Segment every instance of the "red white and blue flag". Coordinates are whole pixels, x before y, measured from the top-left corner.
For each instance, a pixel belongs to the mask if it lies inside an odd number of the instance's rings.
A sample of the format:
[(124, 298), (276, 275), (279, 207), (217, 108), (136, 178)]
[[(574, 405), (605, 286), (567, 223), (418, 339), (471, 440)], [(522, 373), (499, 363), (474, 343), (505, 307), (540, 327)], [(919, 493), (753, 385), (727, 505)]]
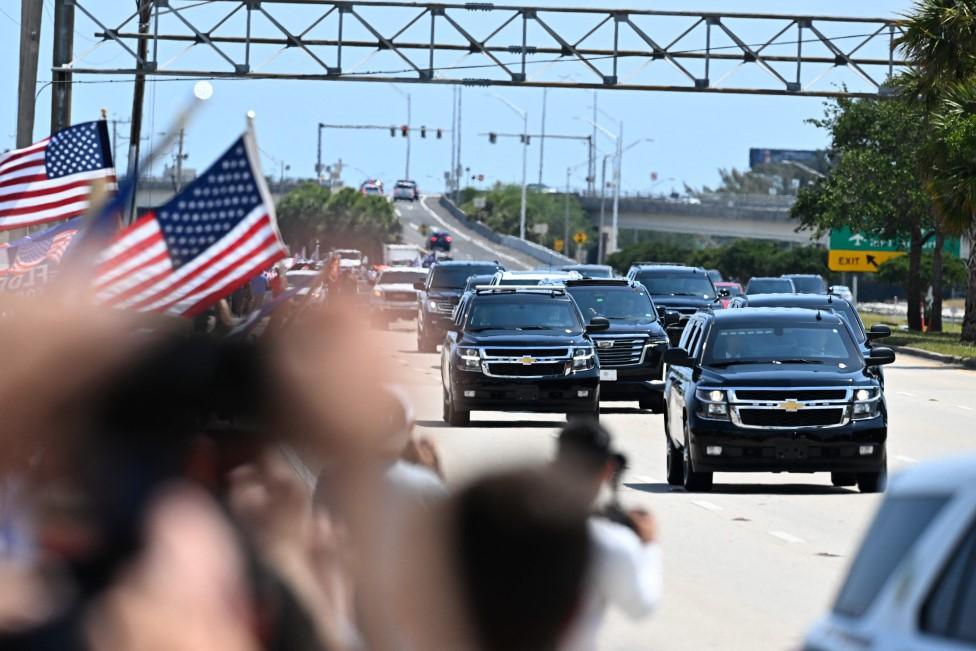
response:
[(249, 131), (237, 141), (205, 172), (167, 203), (142, 216), (113, 239), (97, 261), (95, 282), (96, 300), (120, 308), (180, 316), (194, 316), (249, 281), (287, 254), (277, 226), (273, 202), (260, 169), (254, 138)]
[(81, 218), (76, 218), (38, 233), (34, 233), (3, 247), (0, 251), (0, 292), (32, 295), (44, 291), (47, 285), (59, 274), (65, 254), (73, 244), (82, 227)]
[(74, 125), (59, 131), (52, 136), (25, 148), (0, 154), (0, 231), (73, 218), (84, 214), (89, 208), (89, 197), (93, 183), (104, 182), (109, 190), (115, 188), (116, 178), (105, 120)]

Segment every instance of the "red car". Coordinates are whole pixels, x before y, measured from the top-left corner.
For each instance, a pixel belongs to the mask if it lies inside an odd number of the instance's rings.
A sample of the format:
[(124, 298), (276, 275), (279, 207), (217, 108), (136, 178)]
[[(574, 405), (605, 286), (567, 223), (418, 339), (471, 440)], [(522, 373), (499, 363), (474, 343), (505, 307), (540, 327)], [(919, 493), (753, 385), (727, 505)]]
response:
[(714, 282), (715, 289), (719, 291), (723, 289), (727, 290), (728, 296), (721, 298), (722, 307), (727, 309), (731, 298), (742, 295), (744, 293), (741, 285), (736, 282), (723, 282)]

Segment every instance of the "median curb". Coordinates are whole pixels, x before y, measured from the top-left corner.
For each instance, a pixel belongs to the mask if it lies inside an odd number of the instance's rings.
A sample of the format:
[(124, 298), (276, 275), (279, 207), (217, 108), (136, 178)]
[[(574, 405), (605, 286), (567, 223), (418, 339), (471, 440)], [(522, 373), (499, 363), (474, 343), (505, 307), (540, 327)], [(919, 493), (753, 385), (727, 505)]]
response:
[(959, 366), (971, 369), (976, 369), (976, 359), (942, 354), (926, 350), (908, 346), (888, 346), (897, 353), (905, 354), (943, 363), (943, 364)]

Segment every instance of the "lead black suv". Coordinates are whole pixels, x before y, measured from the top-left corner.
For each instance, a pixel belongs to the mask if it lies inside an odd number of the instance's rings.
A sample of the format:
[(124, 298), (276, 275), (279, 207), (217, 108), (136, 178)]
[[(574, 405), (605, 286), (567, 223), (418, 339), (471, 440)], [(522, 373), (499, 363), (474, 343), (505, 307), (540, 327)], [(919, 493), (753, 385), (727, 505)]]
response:
[[(564, 284), (586, 320), (601, 317), (608, 319), (610, 324), (607, 331), (592, 335), (600, 365), (601, 401), (638, 400), (641, 408), (657, 413), (663, 412), (663, 355), (669, 342), (664, 319), (659, 318), (656, 308), (644, 286), (635, 281), (624, 279), (569, 280)], [(677, 321), (677, 314), (668, 311), (666, 319)]]
[(649, 292), (656, 306), (660, 309), (667, 309), (675, 311), (680, 315), (680, 326), (684, 325), (691, 316), (699, 311), (720, 307), (719, 298), (725, 292), (717, 292), (706, 270), (702, 268), (675, 264), (647, 263), (638, 262), (630, 267), (627, 278), (641, 283)]
[(448, 326), (452, 321), (454, 311), (464, 290), (468, 277), (475, 275), (488, 275), (504, 268), (496, 262), (480, 261), (446, 261), (433, 264), (425, 281), (415, 283), (414, 287), (418, 290), (417, 303), (417, 348), (419, 352), (428, 353), (436, 352), (436, 348), (443, 340)]
[(885, 490), (887, 414), (882, 386), (869, 368), (895, 361), (891, 349), (876, 347), (866, 359), (844, 321), (833, 312), (791, 308), (746, 308), (697, 314), (689, 320), (678, 347), (669, 349), (665, 356), (669, 367), (665, 385), (667, 464), (667, 482), (695, 491), (712, 489), (713, 472), (831, 472), (834, 486), (857, 485), (863, 493)]
[(454, 426), (468, 425), (471, 410), (526, 412), (563, 412), (570, 416), (584, 416), (598, 419), (600, 394), (599, 367), (590, 333), (606, 330), (610, 322), (598, 316), (585, 325), (579, 311), (563, 287), (523, 286), (495, 286), (476, 288), (456, 316), (441, 353), (444, 420)]

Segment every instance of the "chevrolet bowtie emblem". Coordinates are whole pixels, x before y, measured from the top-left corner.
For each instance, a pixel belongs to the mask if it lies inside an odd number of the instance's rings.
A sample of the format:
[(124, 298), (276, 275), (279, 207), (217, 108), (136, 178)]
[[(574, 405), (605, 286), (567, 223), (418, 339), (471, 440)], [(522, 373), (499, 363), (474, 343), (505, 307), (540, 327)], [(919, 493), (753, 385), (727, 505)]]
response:
[(614, 346), (614, 342), (611, 340), (601, 340), (597, 342), (597, 346), (602, 349), (611, 348)]
[(778, 405), (778, 409), (783, 410), (789, 412), (795, 412), (799, 410), (803, 405), (803, 404), (798, 401), (794, 399), (789, 399), (782, 402)]
[(536, 359), (532, 357), (528, 356), (525, 356), (520, 359), (521, 364), (526, 365), (531, 365), (535, 363)]

